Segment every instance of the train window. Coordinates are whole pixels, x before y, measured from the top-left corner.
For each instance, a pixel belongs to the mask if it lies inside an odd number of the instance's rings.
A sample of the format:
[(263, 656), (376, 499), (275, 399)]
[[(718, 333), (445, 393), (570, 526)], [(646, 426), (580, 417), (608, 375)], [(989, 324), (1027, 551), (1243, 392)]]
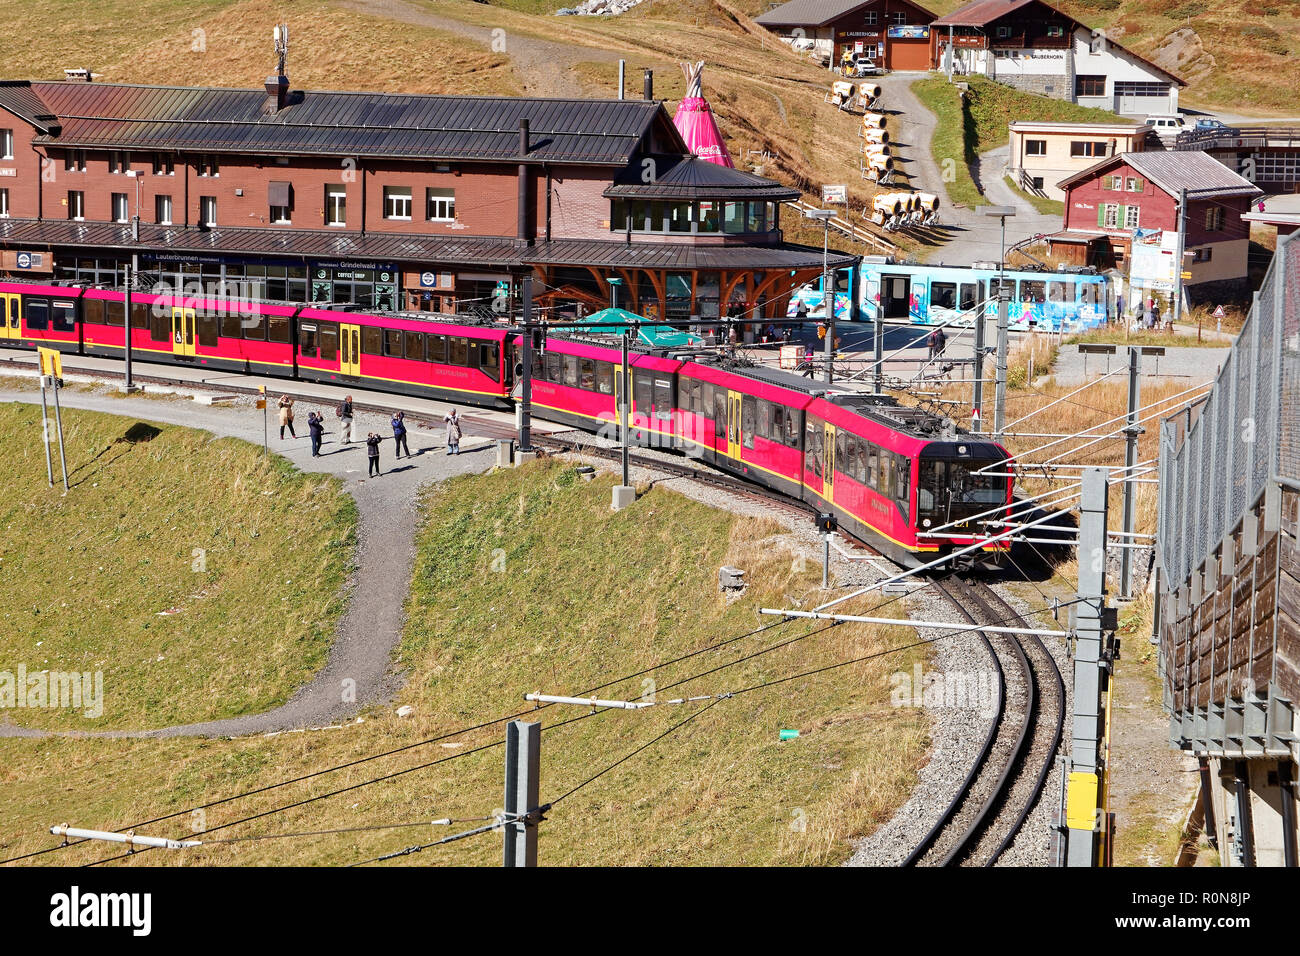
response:
[(316, 324), (303, 322), (300, 326), (299, 333), (299, 352), (301, 356), (306, 357), (316, 358), (318, 349), (318, 328)]
[(159, 342), (170, 342), (172, 338), (171, 331), (172, 321), (171, 312), (160, 304), (156, 304), (154, 308), (149, 312), (149, 327), (151, 340)]
[(562, 384), (563, 355), (553, 352), (549, 352), (545, 354), (545, 372), (544, 379), (552, 383)]
[(437, 363), (445, 363), (447, 352), (447, 336), (438, 334), (427, 334), (426, 339), (426, 361)]
[(808, 414), (806, 418), (805, 439), (805, 468), (815, 476), (819, 478), (823, 476), (824, 457), (824, 426), (820, 420)]
[(865, 484), (872, 488), (877, 488), (879, 451), (877, 447), (873, 444), (868, 444), (864, 470)]
[(1020, 293), (1018, 301), (1025, 303), (1041, 303), (1046, 301), (1046, 282), (1042, 280), (1021, 280), (1020, 285)]
[(499, 349), (498, 344), (494, 342), (482, 342), (477, 344), (478, 364), (481, 371), (494, 381), (500, 381), (500, 372)]
[(1007, 289), (1009, 298), (1013, 300), (1016, 298), (1016, 283), (1014, 279), (1010, 278), (1004, 278), (1000, 280), (996, 277), (989, 280), (989, 298), (996, 298), (998, 293), (999, 283)]
[(214, 313), (203, 311), (197, 313), (196, 319), (198, 344), (207, 347), (214, 347), (218, 346), (220, 320), (218, 316)]
[(654, 410), (657, 417), (661, 419), (671, 419), (673, 402), (673, 392), (671, 379), (654, 379)]
[(845, 441), (844, 446), (845, 456), (841, 462), (841, 471), (855, 480), (860, 480), (858, 472), (860, 450), (858, 441), (850, 435)]
[(150, 308), (147, 304), (139, 302), (133, 302), (131, 310), (131, 327), (134, 329), (146, 329), (151, 327), (150, 316)]
[(43, 331), (48, 328), (49, 300), (29, 297), (26, 302), (26, 317), (28, 329)]
[(408, 331), (403, 334), (403, 357), (409, 360), (424, 361), (425, 357), (424, 350), (425, 346), (423, 333)]
[(271, 342), (288, 344), (290, 340), (290, 320), (288, 316), (268, 316), (268, 329), (267, 340)]
[(72, 332), (76, 331), (75, 302), (66, 300), (54, 300), (52, 304), (52, 327), (54, 331), (65, 332)]
[(1076, 294), (1076, 282), (1052, 281), (1048, 283), (1048, 301), (1062, 303), (1074, 303)]
[(727, 398), (727, 392), (723, 389), (711, 386), (712, 402), (712, 414), (714, 421), (714, 439), (722, 439), (726, 436)]
[(850, 437), (844, 431), (837, 429), (835, 434), (834, 459), (833, 464), (836, 471), (841, 473), (845, 472), (847, 460), (847, 439)]
[(766, 439), (771, 435), (771, 415), (772, 407), (770, 403), (766, 401), (759, 400), (757, 403), (757, 424), (756, 431), (758, 435)]
[(895, 498), (903, 508), (905, 513), (908, 507), (910, 483), (910, 459), (903, 456), (895, 456)]
[(579, 387), (586, 390), (591, 391), (595, 389), (595, 361), (586, 357), (579, 360)]
[(449, 337), (448, 341), (449, 345), (449, 357), (448, 364), (455, 366), (463, 367), (468, 366), (469, 362), (468, 347), (468, 339), (464, 337)]
[(768, 434), (771, 440), (780, 443), (784, 443), (785, 439), (785, 428), (784, 419), (786, 410), (781, 404), (773, 404), (772, 411), (771, 429)]
[(221, 315), (221, 336), (229, 338), (239, 338), (241, 331), (241, 319), (237, 312), (227, 311)]
[(931, 306), (950, 309), (954, 309), (956, 305), (957, 284), (950, 282), (931, 282)]
[(754, 436), (756, 417), (756, 407), (757, 401), (753, 396), (745, 395), (742, 399), (741, 421), (742, 443), (744, 447), (752, 449), (754, 445)]
[(981, 302), (980, 283), (960, 283), (959, 306), (960, 310), (964, 311), (968, 311), (975, 308)]
[(88, 324), (93, 324), (100, 325), (105, 324), (104, 308), (105, 304), (103, 300), (98, 300), (86, 299), (83, 304), (83, 313), (84, 317), (83, 321)]
[(877, 489), (881, 495), (888, 497), (892, 496), (893, 490), (893, 472), (892, 453), (882, 450), (879, 454), (879, 476)]
[(791, 447), (798, 447), (799, 441), (799, 423), (797, 413), (792, 409), (787, 409), (786, 422), (786, 444)]
[(383, 354), (387, 357), (394, 357), (401, 358), (403, 354), (403, 331), (394, 329), (385, 329), (383, 332)]
[(596, 366), (597, 390), (602, 394), (609, 395), (613, 395), (613, 364), (606, 362), (598, 362)]
[(636, 412), (644, 418), (650, 414), (653, 406), (653, 387), (651, 379), (648, 373), (638, 370), (633, 371), (633, 397)]
[(319, 324), (319, 358), (323, 361), (336, 361), (338, 356), (338, 339), (339, 331), (337, 323), (328, 322)]
[(563, 384), (569, 387), (578, 387), (578, 357), (574, 355), (564, 355), (564, 373)]
[(125, 326), (126, 313), (124, 302), (104, 302), (104, 312), (106, 324), (117, 327), (121, 327)]
[(365, 326), (362, 329), (362, 350), (363, 354), (379, 355), (382, 354), (383, 339), (382, 331), (379, 327)]
[(946, 468), (944, 462), (931, 459), (922, 459), (920, 463), (920, 474), (918, 488), (918, 514), (922, 515), (934, 513), (937, 501), (935, 491), (942, 488), (946, 477)]

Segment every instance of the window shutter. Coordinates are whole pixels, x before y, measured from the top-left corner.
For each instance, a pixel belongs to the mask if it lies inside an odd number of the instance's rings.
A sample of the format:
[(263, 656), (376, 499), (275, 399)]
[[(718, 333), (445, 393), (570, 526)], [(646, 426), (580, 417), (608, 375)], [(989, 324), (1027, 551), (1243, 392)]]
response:
[(1122, 229), (1125, 227), (1126, 209), (1125, 205), (1119, 204), (1116, 212), (1117, 220), (1116, 227)]
[(1141, 178), (1136, 178), (1136, 191), (1140, 193), (1144, 192), (1145, 188), (1145, 180)]
[(1106, 204), (1098, 203), (1098, 227), (1105, 228)]

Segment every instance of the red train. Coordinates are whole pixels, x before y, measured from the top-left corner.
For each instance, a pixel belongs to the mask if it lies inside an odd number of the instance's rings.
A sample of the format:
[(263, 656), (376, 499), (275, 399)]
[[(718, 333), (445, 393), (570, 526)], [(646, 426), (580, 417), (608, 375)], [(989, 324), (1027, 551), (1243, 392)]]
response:
[[(979, 474), (984, 465), (1009, 458), (1004, 447), (958, 431), (933, 414), (878, 396), (832, 391), (808, 379), (766, 367), (723, 362), (711, 354), (636, 348), (631, 355), (632, 439), (638, 444), (675, 449), (835, 514), (845, 532), (874, 545), (898, 562), (914, 566), (983, 538), (986, 526), (979, 523), (1012, 501), (1011, 465)], [(132, 295), (132, 350), (139, 358), (342, 384), (490, 406), (511, 407), (517, 371), (518, 333), (506, 326), (408, 314), (361, 314), (281, 304), (199, 298), (177, 305), (171, 297), (137, 293)], [(121, 356), (124, 350), (125, 308), (123, 292), (0, 281), (0, 314), (4, 319), (4, 346), (49, 346), (94, 355)], [(539, 416), (615, 436), (621, 355), (616, 341), (594, 337), (552, 336), (534, 360), (532, 400)], [(977, 564), (995, 563), (1006, 545), (986, 542)]]

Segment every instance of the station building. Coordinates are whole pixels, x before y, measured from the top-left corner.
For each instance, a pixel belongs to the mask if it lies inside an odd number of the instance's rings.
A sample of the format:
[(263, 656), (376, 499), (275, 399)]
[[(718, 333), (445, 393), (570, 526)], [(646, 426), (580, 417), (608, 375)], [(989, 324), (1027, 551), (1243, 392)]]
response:
[(1190, 302), (1248, 298), (1249, 225), (1241, 220), (1261, 190), (1203, 152), (1145, 151), (1113, 155), (1059, 182), (1065, 193), (1064, 230), (1047, 237), (1052, 260), (1130, 273), (1136, 244), (1151, 240), (1160, 245), (1159, 254), (1170, 258), (1165, 271), (1172, 288), (1175, 249), (1163, 238), (1177, 231), (1179, 198), (1184, 189), (1187, 197), (1183, 270), (1192, 273), (1183, 284)]
[(1027, 91), (1135, 117), (1178, 112), (1178, 94), (1185, 81), (1040, 0), (974, 0), (932, 23), (933, 66), (960, 74), (976, 74)]
[(1107, 157), (1122, 153), (1144, 151), (1151, 125), (1119, 122), (1113, 124), (1015, 121), (1009, 124), (1008, 172), (1023, 190), (1056, 200), (1064, 200), (1065, 194), (1059, 185), (1060, 180), (1094, 165), (1099, 157)]
[[(145, 283), (345, 308), (495, 315), (512, 310), (523, 274), (532, 273), (538, 305), (564, 317), (608, 305), (611, 277), (623, 279), (619, 305), (653, 315), (709, 318), (739, 310), (754, 318), (783, 316), (791, 289), (821, 274), (823, 250), (783, 242), (780, 205), (800, 192), (769, 179), (704, 162), (691, 155), (661, 103), (654, 100), (567, 100), (298, 91), (280, 74), (257, 90), (102, 84), (83, 71), (82, 81), (0, 82), (0, 273), (113, 287), (121, 284), (134, 257)], [(851, 265), (855, 258), (831, 254), (831, 267)]]
[(756, 17), (755, 21), (785, 40), (819, 55), (833, 67), (838, 65), (845, 51), (864, 54), (885, 69), (901, 71), (924, 71), (930, 68), (930, 24), (935, 14), (908, 0), (792, 0)]

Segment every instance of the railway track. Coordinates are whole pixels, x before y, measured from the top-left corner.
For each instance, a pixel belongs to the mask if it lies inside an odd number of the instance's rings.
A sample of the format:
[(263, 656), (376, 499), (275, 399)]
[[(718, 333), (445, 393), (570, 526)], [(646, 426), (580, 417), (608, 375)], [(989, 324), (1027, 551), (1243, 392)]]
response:
[[(968, 774), (938, 820), (903, 862), (904, 866), (993, 866), (1009, 847), (1043, 792), (1060, 744), (1065, 718), (1065, 691), (1063, 679), (1052, 655), (1037, 636), (978, 633), (993, 661), (995, 694), (991, 727)], [(1023, 627), (1022, 617), (987, 585), (970, 583), (954, 577), (932, 582), (972, 625), (1001, 623)]]

